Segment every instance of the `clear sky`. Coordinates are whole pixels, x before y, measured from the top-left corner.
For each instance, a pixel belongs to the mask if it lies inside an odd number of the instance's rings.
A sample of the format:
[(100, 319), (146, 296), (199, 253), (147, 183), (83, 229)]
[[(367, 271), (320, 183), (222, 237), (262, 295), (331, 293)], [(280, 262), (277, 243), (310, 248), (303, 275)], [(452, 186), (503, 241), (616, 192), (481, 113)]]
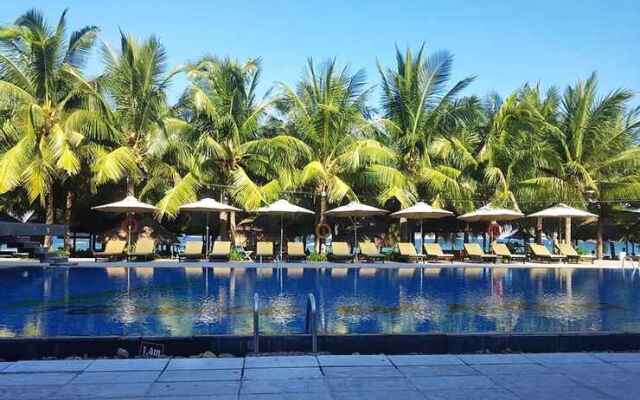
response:
[[(74, 29), (86, 24), (94, 24), (102, 27), (101, 39), (118, 45), (118, 28), (140, 37), (156, 34), (167, 48), (170, 64), (175, 65), (208, 54), (238, 58), (262, 57), (264, 70), (262, 86), (263, 91), (279, 80), (292, 84), (301, 76), (307, 57), (322, 60), (333, 57), (355, 69), (364, 68), (372, 85), (379, 83), (375, 60), (389, 66), (394, 60), (394, 45), (416, 48), (424, 41), (429, 50), (447, 49), (455, 55), (454, 79), (476, 74), (477, 79), (465, 93), (483, 95), (493, 90), (505, 96), (526, 82), (540, 82), (546, 87), (552, 85), (564, 86), (598, 71), (602, 93), (622, 86), (640, 92), (640, 28), (640, 2), (636, 0), (567, 0), (409, 1), (391, 0), (255, 1), (133, 0), (31, 1), (5, 0), (0, 8), (0, 23), (9, 23), (32, 6), (43, 10), (53, 24), (64, 7), (69, 7), (69, 26)], [(186, 82), (179, 78), (170, 90), (174, 100)], [(99, 71), (100, 65), (95, 54), (87, 72), (94, 74)], [(376, 105), (378, 99), (374, 97), (371, 104)]]

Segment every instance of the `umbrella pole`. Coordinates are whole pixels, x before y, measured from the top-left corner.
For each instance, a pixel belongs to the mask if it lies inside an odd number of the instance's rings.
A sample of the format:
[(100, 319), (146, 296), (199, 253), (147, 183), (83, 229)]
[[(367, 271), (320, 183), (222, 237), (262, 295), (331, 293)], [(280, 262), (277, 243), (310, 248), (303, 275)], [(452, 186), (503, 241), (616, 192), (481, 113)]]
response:
[(131, 251), (131, 233), (132, 229), (131, 222), (132, 213), (127, 213), (128, 231), (128, 252), (130, 255)]
[(421, 255), (423, 254), (424, 244), (424, 240), (423, 223), (423, 219), (421, 219), (420, 222), (421, 222), (420, 227), (420, 249), (419, 254)]
[(356, 218), (353, 218), (354, 232), (354, 249), (353, 247), (354, 254), (354, 258), (356, 262), (357, 260), (357, 251), (358, 247), (357, 234), (357, 223)]
[(283, 262), (283, 219), (284, 215), (282, 213), (281, 215), (281, 223), (280, 242), (280, 262)]
[(209, 212), (207, 210), (206, 215), (206, 226), (205, 249), (205, 256), (209, 254), (210, 236), (209, 216)]

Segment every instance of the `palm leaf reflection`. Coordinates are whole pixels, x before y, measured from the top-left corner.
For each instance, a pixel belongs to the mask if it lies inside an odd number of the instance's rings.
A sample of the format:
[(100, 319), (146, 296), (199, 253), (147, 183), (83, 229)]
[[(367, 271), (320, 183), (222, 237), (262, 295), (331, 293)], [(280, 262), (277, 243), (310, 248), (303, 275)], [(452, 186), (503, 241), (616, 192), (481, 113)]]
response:
[(219, 323), (226, 315), (228, 306), (224, 292), (220, 291), (217, 297), (209, 296), (203, 299), (198, 312), (196, 319), (197, 322), (207, 324), (212, 324)]
[(392, 333), (404, 333), (421, 331), (417, 328), (422, 324), (428, 323), (432, 325), (432, 330), (438, 330), (441, 323), (446, 316), (446, 306), (443, 301), (434, 297), (427, 295), (409, 295), (405, 289), (401, 288), (399, 294), (399, 303), (398, 307), (392, 328)]
[(140, 312), (137, 308), (137, 304), (136, 300), (132, 299), (130, 295), (126, 292), (116, 298), (114, 304), (115, 308), (115, 312), (114, 319), (124, 325), (129, 325), (134, 324), (137, 320)]
[(273, 333), (280, 333), (288, 331), (289, 326), (295, 321), (296, 315), (296, 307), (294, 298), (284, 293), (280, 293), (268, 299), (265, 306), (261, 308), (261, 324), (260, 329), (268, 334)]

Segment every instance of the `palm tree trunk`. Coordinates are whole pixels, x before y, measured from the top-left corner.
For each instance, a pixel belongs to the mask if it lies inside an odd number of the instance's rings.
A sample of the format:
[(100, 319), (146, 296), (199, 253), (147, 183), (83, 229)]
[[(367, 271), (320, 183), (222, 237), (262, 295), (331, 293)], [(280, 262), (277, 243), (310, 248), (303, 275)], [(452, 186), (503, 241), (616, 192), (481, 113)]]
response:
[(597, 232), (596, 256), (599, 260), (603, 259), (604, 233), (603, 235), (604, 229), (604, 217), (602, 212), (601, 212), (598, 219)]
[[(324, 224), (326, 220), (325, 213), (327, 210), (327, 206), (328, 206), (325, 192), (324, 189), (321, 193), (320, 205), (320, 209), (318, 214), (316, 217), (316, 225)], [(321, 238), (314, 234), (315, 240), (315, 249), (316, 253), (320, 253), (321, 249)]]
[[(48, 189), (48, 193), (46, 197), (46, 215), (45, 224), (55, 224), (55, 215), (54, 192), (54, 187), (53, 183), (50, 183)], [(45, 248), (50, 248), (52, 244), (52, 239), (53, 239), (51, 235), (45, 235), (44, 240), (44, 244), (43, 244)]]
[[(225, 240), (225, 241), (229, 239), (229, 213), (220, 213), (219, 217), (220, 221), (220, 228), (219, 235), (220, 233), (221, 240)], [(224, 192), (220, 192), (220, 202), (227, 204), (227, 202), (225, 199)]]
[(130, 195), (135, 195), (135, 184), (133, 180), (129, 177), (128, 176), (126, 182), (127, 192), (127, 196)]
[(65, 214), (65, 224), (67, 225), (68, 229), (65, 234), (64, 241), (64, 246), (65, 250), (70, 251), (71, 247), (70, 229), (72, 217), (72, 210), (75, 198), (75, 194), (69, 190), (66, 195)]
[(535, 234), (536, 232), (535, 243), (538, 244), (543, 244), (542, 237), (543, 229), (543, 225), (542, 218), (537, 218), (536, 225), (536, 229)]
[(229, 230), (230, 240), (232, 244), (232, 246), (235, 246), (236, 242), (236, 214), (235, 212), (231, 212), (227, 215), (229, 215)]

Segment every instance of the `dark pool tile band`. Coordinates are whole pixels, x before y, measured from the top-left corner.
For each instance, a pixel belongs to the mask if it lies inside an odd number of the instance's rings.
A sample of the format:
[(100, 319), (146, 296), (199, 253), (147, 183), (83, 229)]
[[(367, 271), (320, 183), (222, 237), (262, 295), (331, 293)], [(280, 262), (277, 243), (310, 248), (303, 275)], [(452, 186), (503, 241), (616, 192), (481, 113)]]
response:
[[(640, 350), (640, 333), (601, 333), (545, 334), (426, 334), (404, 335), (365, 334), (357, 335), (322, 335), (318, 337), (318, 351), (336, 354), (350, 354), (356, 352), (363, 354), (389, 354), (428, 353), (435, 354), (489, 352), (493, 353), (512, 352), (571, 352), (594, 351), (625, 351)], [(208, 351), (243, 356), (253, 351), (253, 338), (247, 336), (213, 335), (190, 337), (74, 337), (32, 338), (0, 338), (0, 358), (9, 361), (50, 357), (63, 358), (73, 356), (86, 356), (92, 358), (113, 356), (119, 348), (123, 348), (133, 355), (138, 354), (141, 341), (163, 344), (166, 356), (192, 356)], [(311, 352), (311, 338), (307, 335), (286, 335), (282, 336), (260, 336), (260, 352)]]

